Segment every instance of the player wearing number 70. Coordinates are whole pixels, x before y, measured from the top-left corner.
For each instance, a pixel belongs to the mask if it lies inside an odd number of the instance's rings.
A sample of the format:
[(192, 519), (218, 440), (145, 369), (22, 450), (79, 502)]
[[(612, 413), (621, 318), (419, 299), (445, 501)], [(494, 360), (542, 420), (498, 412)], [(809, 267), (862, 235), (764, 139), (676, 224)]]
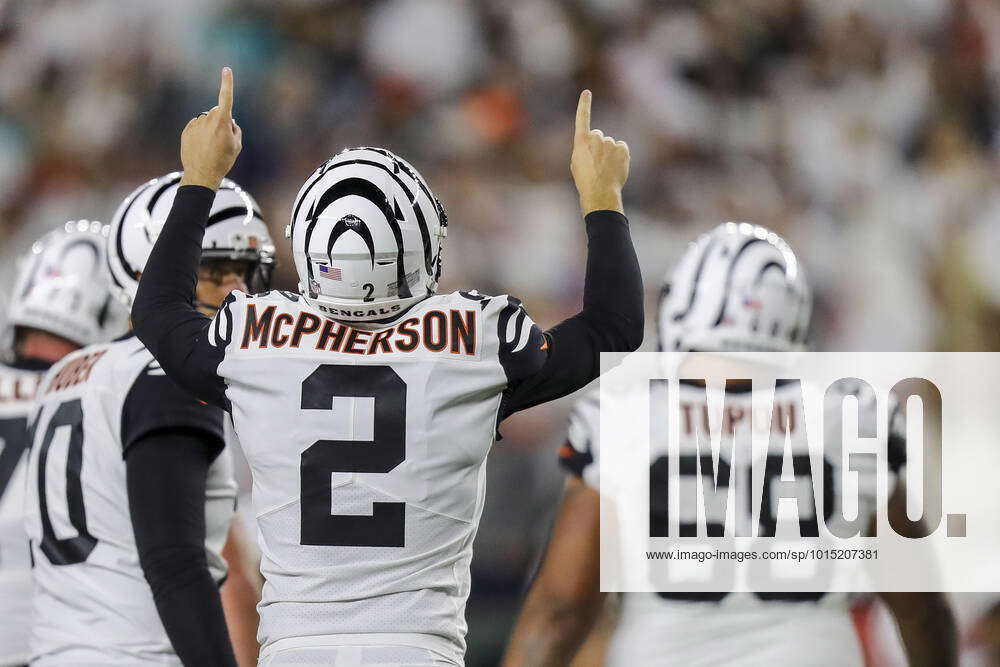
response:
[(0, 619), (0, 666), (22, 665), (28, 662), (31, 613), (32, 570), (24, 519), (27, 492), (25, 455), (30, 445), (29, 421), (34, 393), (46, 370), (61, 358), (84, 345), (110, 338), (123, 330), (126, 311), (116, 306), (110, 290), (110, 280), (104, 272), (104, 225), (99, 222), (82, 220), (68, 222), (36, 241), (21, 262), (11, 299), (3, 338), (13, 344), (11, 350), (1, 350), (9, 360), (0, 364)]
[[(223, 447), (224, 412), (197, 400), (168, 378), (139, 340), (131, 333), (108, 343), (92, 344), (64, 357), (39, 383), (29, 460), (26, 522), (34, 563), (34, 621), (31, 634), (32, 665), (236, 665), (218, 588), (228, 573), (222, 554), (235, 504), (236, 490), (229, 449)], [(255, 201), (235, 184), (225, 181), (211, 203), (213, 224), (197, 282), (198, 306), (211, 313), (231, 290), (267, 277), (272, 246)], [(146, 259), (178, 189), (179, 172), (145, 182), (124, 200), (102, 238), (99, 268), (123, 302), (131, 303)], [(253, 600), (246, 600), (240, 612), (253, 616)], [(228, 580), (237, 584), (243, 573), (233, 568)], [(250, 657), (257, 653), (251, 639)]]
[(483, 505), (485, 460), (500, 421), (515, 411), (571, 393), (598, 375), (600, 352), (634, 350), (641, 342), (643, 323), (641, 278), (620, 196), (628, 171), (628, 147), (589, 127), (591, 93), (581, 94), (571, 166), (586, 221), (589, 247), (583, 312), (544, 332), (532, 322), (516, 298), (468, 292), (436, 295), (447, 216), (418, 171), (387, 149), (346, 149), (320, 166), (305, 182), (294, 204), (287, 233), (300, 282), (298, 293), (232, 294), (213, 321), (190, 308), (194, 276), (213, 193), (241, 150), (241, 132), (232, 119), (232, 73), (225, 69), (218, 108), (190, 122), (181, 139), (184, 184), (147, 265), (133, 309), (135, 330), (172, 377), (208, 402), (230, 410), (252, 471), (265, 586), (260, 611), (261, 664), (386, 664), (401, 665), (462, 664), (471, 549)]

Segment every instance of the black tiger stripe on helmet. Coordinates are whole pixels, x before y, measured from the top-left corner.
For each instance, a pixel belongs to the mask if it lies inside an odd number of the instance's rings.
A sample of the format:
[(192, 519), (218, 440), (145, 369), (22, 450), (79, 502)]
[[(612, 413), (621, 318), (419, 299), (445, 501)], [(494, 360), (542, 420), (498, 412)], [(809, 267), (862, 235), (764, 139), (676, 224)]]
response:
[(811, 300), (808, 285), (792, 249), (779, 235), (759, 225), (729, 222), (721, 224), (692, 243), (665, 283), (670, 287), (661, 297), (657, 325), (661, 349), (674, 350), (731, 351), (742, 350), (779, 351), (795, 349), (804, 344), (807, 331)]
[[(109, 250), (106, 254), (108, 267), (118, 297), (128, 305), (134, 297), (141, 272), (170, 210), (182, 176), (181, 172), (172, 172), (163, 176), (143, 183), (125, 198), (112, 219), (109, 238)], [(216, 193), (208, 219), (202, 245), (204, 260), (229, 259), (248, 263), (246, 282), (256, 289), (266, 288), (274, 260), (274, 247), (258, 206), (250, 195), (231, 180), (224, 179)]]

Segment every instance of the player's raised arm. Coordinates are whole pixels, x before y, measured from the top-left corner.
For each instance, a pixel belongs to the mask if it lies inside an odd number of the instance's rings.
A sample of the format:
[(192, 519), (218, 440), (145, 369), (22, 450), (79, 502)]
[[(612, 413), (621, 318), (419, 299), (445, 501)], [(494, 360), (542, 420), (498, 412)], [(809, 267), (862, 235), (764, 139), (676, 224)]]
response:
[(242, 132), (233, 119), (233, 74), (229, 67), (222, 69), (218, 105), (191, 120), (182, 133), (180, 151), (184, 174), (172, 208), (144, 269), (132, 310), (133, 325), (137, 335), (176, 382), (205, 400), (225, 407), (224, 387), (214, 375), (218, 360), (206, 342), (209, 320), (193, 307), (202, 240), (215, 193), (241, 150)]
[(521, 373), (509, 378), (509, 391), (504, 403), (502, 416), (570, 393), (586, 385), (600, 373), (600, 352), (630, 352), (638, 348), (642, 341), (644, 328), (643, 289), (640, 270), (622, 203), (622, 189), (628, 177), (629, 152), (626, 144), (590, 127), (592, 93), (587, 89), (581, 93), (577, 107), (571, 169), (585, 219), (588, 238), (588, 251), (582, 311), (545, 332), (544, 351), (530, 350), (536, 356), (531, 362), (516, 364)]

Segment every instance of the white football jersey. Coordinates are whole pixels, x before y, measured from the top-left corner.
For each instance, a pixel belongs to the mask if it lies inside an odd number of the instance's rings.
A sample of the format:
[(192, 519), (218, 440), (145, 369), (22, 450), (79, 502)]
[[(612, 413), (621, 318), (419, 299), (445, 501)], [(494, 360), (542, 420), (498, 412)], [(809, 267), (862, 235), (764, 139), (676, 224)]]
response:
[[(851, 596), (844, 593), (763, 593), (623, 593), (620, 617), (609, 649), (608, 666), (660, 665), (757, 667), (761, 665), (863, 667), (862, 654), (850, 614)], [(573, 407), (566, 445), (560, 451), (561, 465), (595, 490), (599, 489), (600, 416), (599, 393), (593, 390)], [(697, 474), (698, 433), (707, 434), (708, 407), (705, 387), (681, 382), (679, 386), (679, 484), (693, 484)], [(774, 391), (775, 418), (769, 426), (783, 445), (785, 432), (797, 476), (801, 474), (797, 457), (808, 453), (798, 382), (779, 384)], [(739, 429), (750, 429), (751, 392), (729, 392), (725, 395), (724, 430), (737, 429), (734, 443), (749, 442)], [(650, 485), (666, 485), (667, 429), (655, 429), (650, 445)], [(875, 498), (867, 493), (874, 479), (874, 470), (860, 469), (858, 517), (865, 530), (875, 511)], [(841, 488), (841, 456), (831, 448), (826, 452), (824, 494), (831, 495)], [(769, 452), (765, 485), (781, 478), (783, 456)], [(859, 418), (875, 409), (872, 395), (850, 390), (858, 399)], [(777, 508), (771, 505), (766, 485), (760, 523), (777, 521)], [(800, 501), (800, 528), (807, 535), (804, 523), (816, 522), (815, 509)], [(890, 446), (890, 473), (898, 472), (906, 452)], [(748, 453), (733, 452), (738, 465), (748, 469), (751, 463)], [(695, 517), (680, 516), (680, 530), (694, 530)], [(828, 513), (840, 505), (839, 497), (826, 504)], [(723, 523), (724, 517), (707, 517), (707, 522)], [(651, 526), (656, 519), (657, 506), (652, 505)], [(666, 525), (665, 506), (659, 514)], [(705, 457), (704, 434), (700, 456)], [(703, 471), (712, 463), (702, 460)]]
[(28, 425), (32, 403), (36, 388), (44, 372), (0, 364), (0, 463), (0, 619), (0, 666), (27, 664), (29, 656), (27, 639), (30, 628), (32, 579), (27, 537), (24, 530), (25, 456), (29, 444)]
[[(34, 614), (31, 644), (34, 665), (93, 665), (180, 664), (165, 632), (139, 562), (129, 510), (124, 455), (127, 447), (149, 433), (176, 425), (216, 430), (221, 438), (223, 413), (176, 389), (138, 339), (132, 336), (111, 343), (89, 346), (64, 358), (49, 371), (39, 388), (28, 469), (26, 521), (34, 563)], [(224, 449), (210, 467), (206, 490), (206, 551), (211, 574), (221, 583), (227, 568), (221, 554), (234, 508), (236, 490), (229, 451)]]
[(523, 362), (534, 371), (547, 346), (544, 337), (515, 299), (460, 292), (427, 298), (391, 323), (345, 325), (316, 313), (295, 294), (277, 291), (255, 296), (234, 292), (210, 327), (210, 342), (222, 351), (216, 372), (224, 381), (237, 433), (252, 470), (254, 503), (265, 582), (259, 610), (262, 659), (295, 645), (380, 644), (424, 648), (455, 664), (462, 664), (465, 644), (464, 606), (469, 592), (472, 547), (483, 506), (486, 458), (504, 411), (505, 393)]

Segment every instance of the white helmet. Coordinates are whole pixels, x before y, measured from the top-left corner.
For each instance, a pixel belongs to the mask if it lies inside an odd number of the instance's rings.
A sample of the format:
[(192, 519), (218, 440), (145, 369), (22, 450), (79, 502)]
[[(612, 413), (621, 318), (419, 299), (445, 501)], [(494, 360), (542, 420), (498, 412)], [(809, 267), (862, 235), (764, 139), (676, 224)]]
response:
[[(162, 177), (150, 180), (137, 188), (121, 203), (112, 220), (107, 258), (112, 277), (119, 297), (130, 306), (137, 290), (139, 277), (172, 206), (182, 176), (181, 172), (173, 172)], [(268, 289), (274, 262), (274, 246), (255, 200), (244, 190), (228, 179), (223, 179), (217, 192), (210, 213), (202, 246), (202, 261), (217, 259), (247, 262), (249, 266), (245, 281), (251, 292)]]
[(704, 234), (691, 244), (665, 283), (660, 299), (658, 317), (659, 346), (662, 350), (711, 351), (789, 351), (803, 348), (811, 311), (811, 298), (808, 285), (793, 251), (781, 237), (764, 227), (745, 223), (727, 222)]
[(373, 321), (395, 316), (413, 304), (436, 292), (441, 270), (441, 251), (447, 228), (447, 216), (421, 176), (411, 165), (387, 150), (376, 148), (354, 148), (344, 150), (318, 168), (302, 187), (296, 199), (286, 235), (290, 240), (301, 293), (306, 302), (334, 319), (350, 321)]
[(108, 227), (97, 221), (78, 220), (68, 222), (35, 242), (27, 256), (22, 259), (8, 314), (7, 327), (29, 327), (57, 335), (81, 346), (104, 341), (124, 332), (128, 314), (113, 297), (110, 278), (105, 269), (105, 252)]

